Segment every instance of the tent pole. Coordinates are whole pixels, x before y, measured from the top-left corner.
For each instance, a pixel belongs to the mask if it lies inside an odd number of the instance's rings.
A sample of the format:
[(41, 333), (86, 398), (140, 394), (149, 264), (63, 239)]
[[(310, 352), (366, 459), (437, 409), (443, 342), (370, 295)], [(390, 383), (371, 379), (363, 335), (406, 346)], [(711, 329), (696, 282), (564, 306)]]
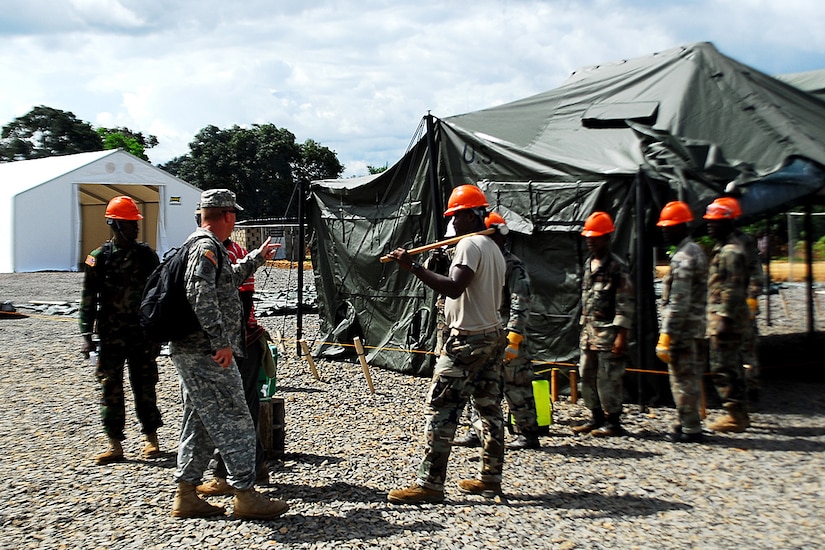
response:
[(813, 238), (812, 207), (809, 201), (804, 207), (805, 217), (804, 216), (805, 246), (807, 270), (806, 281), (806, 293), (808, 314), (807, 318), (808, 324), (807, 330), (809, 335), (813, 335), (815, 326), (814, 319), (815, 312), (814, 309), (814, 299), (813, 290), (814, 286), (813, 269)]
[(299, 358), (302, 354), (301, 343), (303, 339), (302, 323), (303, 309), (303, 271), (305, 256), (305, 222), (304, 217), (305, 183), (303, 177), (299, 181), (299, 199), (297, 203), (298, 233), (298, 252), (297, 256), (298, 260), (297, 285), (296, 326), (296, 353)]
[[(646, 314), (647, 310), (647, 293), (642, 289), (646, 289), (644, 278), (644, 274), (648, 266), (645, 260), (646, 256), (647, 241), (645, 231), (644, 210), (643, 174), (640, 170), (634, 179), (635, 195), (636, 247), (635, 245), (636, 267), (635, 277), (636, 309), (636, 363), (639, 370), (645, 370), (647, 363), (645, 356), (647, 347), (647, 337), (648, 331)], [(643, 395), (642, 372), (637, 372), (637, 390), (640, 412), (645, 412)]]
[(438, 183), (437, 165), (438, 159), (435, 142), (433, 117), (429, 111), (425, 118), (426, 122), (427, 144), (429, 160), (428, 178), (430, 183), (431, 201), (436, 240), (443, 240), (444, 232), (442, 228), (443, 210)]

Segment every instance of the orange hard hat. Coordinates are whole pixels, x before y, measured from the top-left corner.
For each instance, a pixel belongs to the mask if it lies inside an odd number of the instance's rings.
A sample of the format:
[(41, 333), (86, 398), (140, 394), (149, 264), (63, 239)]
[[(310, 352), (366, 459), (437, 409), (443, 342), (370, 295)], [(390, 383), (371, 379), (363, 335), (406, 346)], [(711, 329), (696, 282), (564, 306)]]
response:
[(495, 212), (491, 212), (485, 219), (485, 227), (489, 228), (494, 225), (506, 225), (506, 221), (499, 213)]
[(468, 209), (484, 207), (488, 207), (489, 205), (485, 196), (481, 189), (473, 185), (462, 185), (453, 189), (448, 201), (448, 207), (443, 216), (452, 216), (458, 211)]
[[(732, 220), (736, 218), (735, 211), (731, 203), (726, 200), (728, 198), (723, 197), (715, 200), (707, 206), (706, 212), (703, 218), (707, 220), (726, 220), (724, 219)], [(738, 201), (736, 201), (736, 206), (738, 206)]]
[(740, 217), (742, 213), (741, 207), (738, 200), (733, 197), (720, 197), (715, 200), (714, 203), (722, 204), (730, 208), (733, 213), (734, 220)]
[(117, 196), (110, 200), (105, 211), (105, 218), (111, 219), (130, 220), (139, 220), (144, 218), (139, 211), (136, 203), (131, 197), (125, 196)]
[(605, 212), (593, 212), (585, 221), (584, 228), (580, 235), (587, 237), (596, 237), (612, 233), (615, 229), (611, 216)]
[(685, 202), (679, 201), (674, 201), (667, 203), (661, 211), (659, 220), (656, 225), (660, 227), (664, 227), (687, 223), (688, 222), (693, 221), (694, 218), (689, 207)]

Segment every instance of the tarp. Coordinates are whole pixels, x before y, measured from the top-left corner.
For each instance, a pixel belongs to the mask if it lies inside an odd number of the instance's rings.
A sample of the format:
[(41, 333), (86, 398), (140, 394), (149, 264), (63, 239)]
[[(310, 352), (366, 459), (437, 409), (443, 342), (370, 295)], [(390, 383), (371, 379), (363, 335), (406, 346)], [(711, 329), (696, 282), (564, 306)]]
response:
[(108, 200), (119, 195), (127, 195), (135, 199), (144, 218), (140, 223), (139, 239), (147, 242), (161, 255), (171, 248), (179, 245), (194, 228), (193, 212), (200, 197), (199, 189), (125, 151), (118, 149), (6, 163), (0, 163), (0, 272), (63, 271), (77, 271), (88, 253), (111, 236), (104, 215)]
[[(639, 288), (641, 312), (636, 327), (645, 350), (656, 331), (652, 284), (652, 248), (659, 236), (654, 224), (664, 203), (678, 198), (690, 204), (698, 220), (709, 202), (734, 180), (750, 216), (820, 193), (825, 183), (821, 167), (825, 164), (825, 110), (821, 102), (805, 92), (722, 55), (709, 43), (696, 43), (648, 56), (580, 69), (557, 89), (493, 108), (442, 119), (431, 117), (428, 131), (399, 162), (383, 173), (362, 179), (313, 182), (309, 218), (314, 230), (313, 258), (324, 339), (348, 343), (354, 334), (364, 338), (372, 364), (423, 375), (431, 368), (435, 321), (433, 292), (393, 263), (379, 264), (379, 256), (398, 246), (409, 248), (438, 240), (445, 228), (440, 210), (455, 185), (477, 183), (511, 227), (510, 249), (525, 262), (533, 283), (535, 298), (528, 325), (528, 341), (537, 362), (566, 363), (577, 361), (579, 277), (586, 253), (579, 233), (585, 218), (596, 209), (609, 211), (616, 221), (613, 249), (629, 261)], [(773, 192), (767, 201), (749, 197), (749, 189), (796, 188), (782, 198)]]

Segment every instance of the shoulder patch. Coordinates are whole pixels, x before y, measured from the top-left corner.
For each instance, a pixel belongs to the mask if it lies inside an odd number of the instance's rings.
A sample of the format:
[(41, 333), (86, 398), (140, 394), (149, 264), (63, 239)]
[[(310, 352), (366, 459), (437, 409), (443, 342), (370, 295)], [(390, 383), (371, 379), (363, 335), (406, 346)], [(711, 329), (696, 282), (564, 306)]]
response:
[(96, 259), (93, 255), (89, 254), (89, 256), (88, 254), (84, 263), (90, 267), (94, 267), (96, 264)]
[(214, 252), (208, 249), (204, 251), (204, 255), (217, 269), (218, 263), (218, 262)]

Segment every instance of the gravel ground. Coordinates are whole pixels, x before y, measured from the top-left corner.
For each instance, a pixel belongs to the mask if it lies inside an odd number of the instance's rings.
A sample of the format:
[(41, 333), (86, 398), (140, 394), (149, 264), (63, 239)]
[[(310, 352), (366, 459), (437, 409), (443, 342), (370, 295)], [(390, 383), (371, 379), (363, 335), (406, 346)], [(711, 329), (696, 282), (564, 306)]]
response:
[[(0, 470), (8, 495), (0, 510), (1, 548), (273, 548), (566, 548), (822, 548), (825, 523), (821, 511), (825, 465), (825, 384), (778, 377), (767, 383), (751, 430), (743, 434), (709, 436), (704, 444), (671, 445), (660, 437), (675, 420), (672, 408), (625, 406), (629, 436), (604, 440), (569, 435), (569, 425), (585, 418), (584, 408), (565, 397), (555, 405), (554, 423), (540, 450), (507, 453), (503, 499), (493, 500), (458, 493), (454, 480), (476, 473), (478, 450), (456, 448), (451, 459), (445, 504), (392, 507), (385, 502), (388, 490), (410, 484), (423, 453), (422, 424), (426, 380), (373, 369), (375, 394), (370, 394), (358, 364), (317, 361), (321, 382), (290, 349), (279, 358), (277, 395), (286, 401), (286, 455), (270, 463), (271, 482), (260, 490), (288, 501), (292, 509), (275, 522), (242, 522), (230, 518), (177, 520), (169, 516), (174, 490), (172, 478), (180, 419), (180, 400), (174, 368), (165, 356), (160, 359), (159, 401), (166, 423), (159, 433), (164, 455), (159, 460), (141, 460), (139, 430), (131, 404), (127, 405), (127, 462), (100, 467), (91, 458), (105, 447), (97, 416), (96, 387), (90, 365), (80, 357), (76, 318), (32, 313), (30, 301), (77, 301), (82, 276), (76, 273), (0, 274), (0, 302), (10, 300), (26, 318), (0, 318), (0, 442), (4, 450)], [(804, 331), (803, 293), (794, 287), (784, 290), (771, 327), (763, 327), (762, 334)], [(294, 316), (263, 318), (265, 326), (288, 337), (294, 336)], [(274, 269), (265, 284), (275, 290), (294, 284), (295, 272)], [(310, 340), (317, 335), (317, 316), (304, 316), (304, 336)], [(232, 508), (230, 496), (211, 499)]]

